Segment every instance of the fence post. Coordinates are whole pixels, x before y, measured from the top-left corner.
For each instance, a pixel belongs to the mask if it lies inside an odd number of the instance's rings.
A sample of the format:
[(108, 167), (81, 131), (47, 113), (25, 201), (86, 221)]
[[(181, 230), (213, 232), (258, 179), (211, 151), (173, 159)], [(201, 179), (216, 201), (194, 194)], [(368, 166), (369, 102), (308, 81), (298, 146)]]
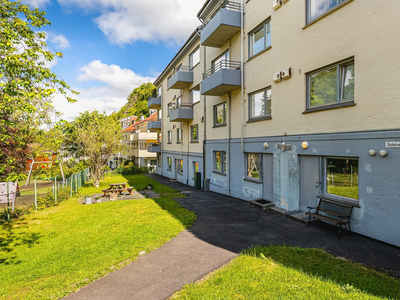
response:
[(77, 174), (75, 174), (75, 192), (79, 191), (78, 190), (78, 185)]
[(55, 178), (55, 183), (54, 188), (55, 194), (54, 192), (55, 202), (57, 202), (57, 176), (59, 175), (56, 175)]
[(36, 212), (37, 210), (37, 188), (36, 181), (38, 177), (38, 175), (34, 180), (34, 185), (35, 195), (34, 193), (35, 197), (35, 201), (34, 199), (35, 203), (34, 201), (35, 207)]
[(7, 180), (7, 221), (10, 221), (10, 216), (9, 201), (10, 196), (9, 193), (9, 183)]
[(73, 183), (72, 179), (73, 173), (70, 177), (70, 196), (72, 199), (72, 193), (73, 185), (72, 181)]

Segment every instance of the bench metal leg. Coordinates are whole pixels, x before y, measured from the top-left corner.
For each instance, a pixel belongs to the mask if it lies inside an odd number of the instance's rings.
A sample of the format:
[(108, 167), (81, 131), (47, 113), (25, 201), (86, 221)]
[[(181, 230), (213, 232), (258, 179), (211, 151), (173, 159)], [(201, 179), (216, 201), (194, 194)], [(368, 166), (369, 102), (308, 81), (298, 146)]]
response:
[(340, 235), (342, 227), (342, 225), (343, 224), (339, 223), (339, 230), (337, 236), (338, 239), (340, 239)]
[(309, 224), (311, 219), (311, 215), (310, 214), (307, 222), (307, 227), (309, 227)]

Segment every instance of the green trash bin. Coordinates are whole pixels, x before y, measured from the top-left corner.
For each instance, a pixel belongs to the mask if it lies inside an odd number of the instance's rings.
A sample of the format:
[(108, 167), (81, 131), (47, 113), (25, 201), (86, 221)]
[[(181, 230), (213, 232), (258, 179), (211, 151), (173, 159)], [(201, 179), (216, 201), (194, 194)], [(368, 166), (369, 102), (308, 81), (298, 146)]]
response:
[(201, 172), (195, 172), (194, 181), (194, 188), (197, 189), (201, 189)]

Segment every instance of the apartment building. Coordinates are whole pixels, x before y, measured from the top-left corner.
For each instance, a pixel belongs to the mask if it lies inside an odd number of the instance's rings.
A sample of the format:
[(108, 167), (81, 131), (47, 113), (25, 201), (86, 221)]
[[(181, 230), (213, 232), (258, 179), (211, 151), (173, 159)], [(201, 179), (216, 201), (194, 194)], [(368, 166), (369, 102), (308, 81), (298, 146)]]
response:
[(157, 153), (151, 150), (152, 145), (157, 145), (157, 132), (151, 132), (149, 129), (149, 124), (154, 121), (158, 120), (157, 112), (147, 118), (143, 118), (143, 115), (139, 120), (139, 121), (126, 128), (123, 130), (124, 136), (123, 142), (127, 147), (128, 151), (123, 156), (124, 160), (133, 160), (138, 166), (143, 167), (156, 168), (157, 160)]
[[(347, 203), (354, 206), (351, 223), (353, 231), (400, 247), (400, 206), (399, 173), (396, 166), (400, 163), (400, 121), (398, 117), (398, 86), (400, 54), (398, 50), (400, 26), (400, 3), (388, 0), (380, 5), (371, 0), (249, 0), (240, 2), (207, 0), (198, 14), (203, 26), (195, 31), (154, 84), (162, 91), (159, 98), (163, 116), (160, 131), (169, 138), (162, 140), (159, 174), (192, 185), (193, 162), (199, 163), (198, 171), (202, 173), (204, 188), (248, 201), (265, 199), (284, 211), (300, 213), (307, 211), (307, 206), (317, 206), (318, 196), (322, 195), (340, 203)], [(195, 66), (190, 64), (194, 51), (200, 51), (200, 62)], [(200, 100), (194, 104), (190, 92), (200, 89)], [(198, 144), (191, 141), (193, 126), (197, 126)]]

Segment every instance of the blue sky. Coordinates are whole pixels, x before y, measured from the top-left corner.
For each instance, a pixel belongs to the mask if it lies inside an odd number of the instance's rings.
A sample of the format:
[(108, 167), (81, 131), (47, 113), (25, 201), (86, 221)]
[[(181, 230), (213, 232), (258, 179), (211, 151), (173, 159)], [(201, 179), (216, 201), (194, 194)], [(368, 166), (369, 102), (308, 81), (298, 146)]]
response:
[(54, 50), (62, 52), (65, 56), (48, 64), (52, 71), (62, 78), (74, 89), (81, 93), (77, 98), (79, 103), (69, 104), (60, 94), (54, 98), (54, 104), (57, 110), (63, 113), (63, 118), (70, 121), (81, 112), (95, 109), (109, 113), (118, 109), (126, 103), (126, 98), (133, 89), (146, 82), (152, 82), (166, 66), (196, 27), (201, 24), (195, 16), (205, 0), (22, 0), (26, 4), (44, 10), (53, 25), (42, 28), (48, 35), (47, 42)]

